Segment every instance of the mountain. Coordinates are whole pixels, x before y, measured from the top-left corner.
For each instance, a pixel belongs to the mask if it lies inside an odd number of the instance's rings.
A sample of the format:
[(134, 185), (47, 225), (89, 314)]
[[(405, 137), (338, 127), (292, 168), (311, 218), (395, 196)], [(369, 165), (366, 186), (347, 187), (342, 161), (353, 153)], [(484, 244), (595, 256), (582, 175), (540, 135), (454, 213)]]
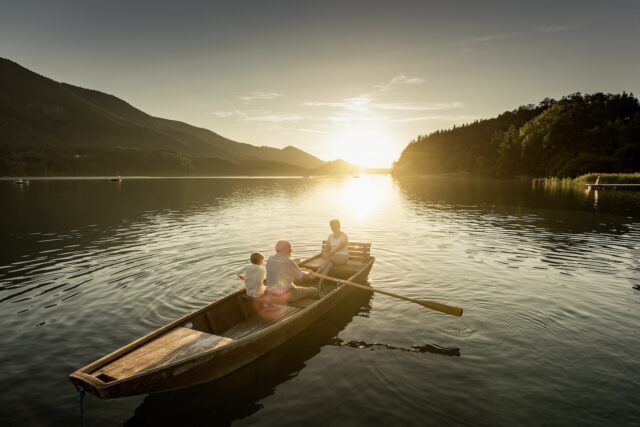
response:
[(208, 130), (177, 121), (153, 117), (112, 95), (55, 81), (33, 72), (7, 59), (0, 58), (0, 175), (43, 175), (114, 174), (117, 168), (121, 174), (151, 174), (173, 175), (178, 174), (244, 174), (248, 173), (275, 174), (305, 174), (309, 170), (321, 167), (325, 162), (295, 147), (284, 148), (260, 147), (230, 140)]
[(590, 172), (631, 172), (640, 171), (640, 104), (633, 94), (620, 94), (571, 94), (558, 100), (546, 99), (536, 105), (525, 105), (494, 118), (479, 121), (466, 125), (419, 136), (407, 146), (394, 166), (393, 174), (401, 175), (458, 172), (466, 172), (504, 177), (510, 177), (518, 175), (572, 177)]
[(337, 160), (328, 162), (321, 166), (312, 170), (311, 173), (313, 175), (339, 175), (354, 174), (358, 173), (362, 170), (359, 166), (351, 164), (343, 160)]

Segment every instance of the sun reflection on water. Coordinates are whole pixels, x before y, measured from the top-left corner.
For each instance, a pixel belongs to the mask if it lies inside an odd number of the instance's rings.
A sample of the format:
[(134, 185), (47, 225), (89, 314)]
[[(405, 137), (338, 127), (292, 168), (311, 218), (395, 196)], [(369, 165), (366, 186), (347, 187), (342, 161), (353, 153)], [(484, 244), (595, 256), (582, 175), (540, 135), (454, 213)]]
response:
[(347, 215), (360, 219), (367, 218), (378, 212), (385, 204), (392, 195), (392, 187), (389, 180), (381, 180), (371, 176), (364, 175), (360, 178), (354, 178), (345, 182), (340, 191), (340, 201)]

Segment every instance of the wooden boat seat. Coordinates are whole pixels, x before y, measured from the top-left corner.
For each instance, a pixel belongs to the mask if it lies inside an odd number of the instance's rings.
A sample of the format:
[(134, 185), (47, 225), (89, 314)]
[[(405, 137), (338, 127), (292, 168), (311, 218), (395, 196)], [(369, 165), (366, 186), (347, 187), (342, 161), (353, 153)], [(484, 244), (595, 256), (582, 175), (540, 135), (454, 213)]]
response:
[(162, 366), (188, 357), (203, 351), (220, 347), (235, 341), (231, 338), (207, 333), (183, 327), (177, 327), (169, 332), (130, 352), (90, 374), (105, 382), (111, 381), (132, 376), (145, 370)]
[(256, 314), (251, 316), (245, 320), (238, 323), (224, 332), (223, 335), (237, 340), (267, 327), (300, 311), (303, 308), (286, 305), (278, 305), (272, 304), (271, 306), (263, 309)]

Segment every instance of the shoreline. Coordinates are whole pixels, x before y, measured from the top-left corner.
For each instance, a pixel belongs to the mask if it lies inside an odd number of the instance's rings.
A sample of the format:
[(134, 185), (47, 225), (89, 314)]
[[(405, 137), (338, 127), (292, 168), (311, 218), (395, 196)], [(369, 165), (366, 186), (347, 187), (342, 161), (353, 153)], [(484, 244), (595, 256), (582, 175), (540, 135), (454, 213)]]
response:
[[(352, 178), (356, 176), (387, 175), (383, 173), (361, 173), (357, 174), (314, 175), (308, 175), (304, 176), (300, 175), (240, 175), (186, 176), (148, 176), (142, 175), (124, 176), (120, 176), (122, 180), (138, 180), (151, 179), (155, 180), (168, 179), (302, 179), (325, 178)], [(110, 180), (115, 176), (50, 176), (46, 177), (40, 176), (2, 176), (0, 181), (13, 181), (21, 179), (32, 181), (93, 180), (95, 181)]]

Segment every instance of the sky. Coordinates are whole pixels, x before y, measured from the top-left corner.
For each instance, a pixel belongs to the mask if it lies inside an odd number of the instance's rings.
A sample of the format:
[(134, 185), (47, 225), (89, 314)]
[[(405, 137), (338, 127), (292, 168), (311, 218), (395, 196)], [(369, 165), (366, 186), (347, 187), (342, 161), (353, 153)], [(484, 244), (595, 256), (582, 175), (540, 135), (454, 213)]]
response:
[(278, 147), (295, 146), (325, 160), (342, 159), (372, 167), (388, 167), (415, 136), (489, 117), (548, 97), (557, 98), (575, 92), (640, 92), (640, 0), (522, 1), (251, 1), (54, 1), (0, 1), (0, 57), (8, 58), (34, 71), (57, 80), (110, 93), (155, 116), (179, 120), (208, 129), (236, 141)]

